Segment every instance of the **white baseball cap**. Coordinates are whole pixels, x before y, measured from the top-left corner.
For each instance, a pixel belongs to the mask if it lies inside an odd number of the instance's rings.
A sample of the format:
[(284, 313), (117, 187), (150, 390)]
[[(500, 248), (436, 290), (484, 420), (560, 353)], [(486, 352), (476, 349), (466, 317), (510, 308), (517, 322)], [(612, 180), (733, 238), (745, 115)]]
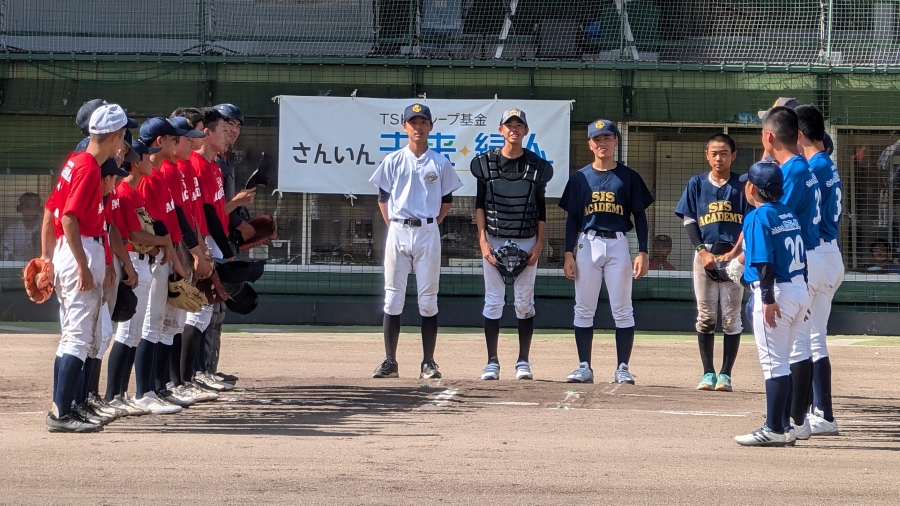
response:
[(125, 110), (117, 104), (105, 104), (97, 108), (91, 115), (89, 123), (89, 132), (92, 134), (104, 134), (116, 132), (132, 123), (127, 116)]

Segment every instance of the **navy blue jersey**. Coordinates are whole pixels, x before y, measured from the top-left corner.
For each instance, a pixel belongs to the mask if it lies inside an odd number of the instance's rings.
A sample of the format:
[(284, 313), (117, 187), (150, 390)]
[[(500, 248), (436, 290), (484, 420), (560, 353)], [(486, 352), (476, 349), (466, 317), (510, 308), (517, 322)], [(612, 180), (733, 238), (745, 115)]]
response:
[(801, 225), (803, 242), (807, 249), (818, 247), (819, 242), (819, 224), (822, 218), (820, 202), (822, 197), (818, 182), (807, 161), (801, 155), (796, 155), (781, 166), (784, 177), (783, 190), (783, 197), (779, 200), (790, 209)]
[(689, 218), (695, 220), (699, 226), (703, 243), (712, 244), (719, 242), (735, 243), (742, 230), (743, 218), (752, 208), (746, 199), (744, 192), (744, 183), (739, 181), (739, 175), (732, 173), (730, 177), (720, 188), (711, 182), (709, 172), (695, 176), (690, 179), (676, 208), (675, 213), (681, 219)]
[(789, 208), (780, 202), (774, 203), (766, 203), (748, 213), (745, 217), (743, 229), (745, 260), (744, 280), (750, 283), (760, 281), (757, 266), (766, 263), (773, 264), (776, 282), (788, 281), (795, 276), (803, 274), (805, 269), (806, 251), (802, 237), (802, 226)]
[(827, 241), (831, 241), (837, 238), (843, 210), (842, 187), (838, 172), (832, 160), (826, 152), (822, 151), (813, 156), (809, 161), (810, 166), (817, 179), (821, 193), (821, 220), (819, 224), (819, 237)]
[(619, 164), (611, 171), (599, 171), (588, 165), (570, 176), (558, 205), (571, 215), (580, 217), (580, 231), (628, 232), (633, 229), (632, 214), (642, 212), (653, 203), (654, 199), (640, 175), (625, 165)]

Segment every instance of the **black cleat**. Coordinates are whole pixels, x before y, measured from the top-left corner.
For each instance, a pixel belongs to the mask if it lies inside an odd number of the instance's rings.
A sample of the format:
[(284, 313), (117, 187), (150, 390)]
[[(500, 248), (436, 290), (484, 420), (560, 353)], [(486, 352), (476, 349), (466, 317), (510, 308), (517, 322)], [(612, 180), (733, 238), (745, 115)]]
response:
[(49, 412), (46, 419), (46, 424), (49, 432), (85, 433), (99, 432), (103, 429), (101, 425), (90, 423), (81, 419), (74, 411), (64, 416), (57, 418)]
[(220, 372), (217, 372), (213, 374), (219, 378), (222, 382), (233, 384), (239, 380), (237, 376)]
[(373, 378), (399, 378), (398, 364), (396, 361), (388, 358), (386, 358), (378, 368), (376, 368), (373, 374)]
[(438, 365), (433, 361), (422, 364), (420, 379), (438, 379), (442, 378), (442, 376), (438, 369)]

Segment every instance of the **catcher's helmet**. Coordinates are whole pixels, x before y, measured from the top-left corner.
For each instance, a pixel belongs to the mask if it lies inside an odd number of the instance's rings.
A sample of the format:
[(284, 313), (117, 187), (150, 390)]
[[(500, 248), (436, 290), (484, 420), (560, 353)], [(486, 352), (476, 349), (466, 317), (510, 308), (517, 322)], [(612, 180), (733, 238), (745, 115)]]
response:
[(493, 251), (494, 258), (501, 276), (506, 284), (512, 284), (520, 273), (527, 267), (528, 253), (519, 247), (515, 242), (508, 240), (503, 246)]
[(111, 320), (115, 322), (120, 322), (129, 321), (136, 313), (138, 301), (136, 295), (131, 287), (121, 282), (119, 283), (116, 302), (111, 315)]
[(245, 283), (239, 293), (230, 297), (225, 303), (228, 309), (236, 313), (243, 315), (249, 314), (251, 312), (258, 306), (258, 298), (257, 294), (250, 283)]
[(240, 109), (236, 106), (227, 102), (222, 104), (219, 104), (213, 107), (227, 119), (232, 120), (233, 119), (238, 121), (242, 126), (244, 122), (244, 118), (242, 113)]

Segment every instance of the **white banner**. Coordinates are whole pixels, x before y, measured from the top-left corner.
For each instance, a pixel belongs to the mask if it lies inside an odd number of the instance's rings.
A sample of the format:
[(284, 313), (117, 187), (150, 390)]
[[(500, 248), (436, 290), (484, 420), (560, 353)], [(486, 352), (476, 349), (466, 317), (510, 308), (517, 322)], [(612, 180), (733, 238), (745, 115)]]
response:
[[(408, 141), (400, 123), (403, 109), (417, 101), (412, 99), (389, 99), (326, 97), (282, 96), (280, 100), (279, 153), (279, 189), (284, 192), (340, 194), (375, 194), (378, 190), (367, 181), (384, 157), (389, 153), (405, 147)], [(554, 177), (547, 186), (547, 197), (560, 197), (567, 181), (569, 164), (570, 101), (488, 100), (432, 100), (420, 102), (430, 107), (435, 126), (429, 137), (429, 145), (451, 161), (465, 186), (454, 194), (460, 196), (476, 196), (476, 183), (469, 170), (471, 159), (491, 148), (503, 146), (504, 140), (497, 130), (503, 111), (513, 108), (522, 109), (526, 114), (530, 131), (522, 145), (551, 162), (554, 167)]]

